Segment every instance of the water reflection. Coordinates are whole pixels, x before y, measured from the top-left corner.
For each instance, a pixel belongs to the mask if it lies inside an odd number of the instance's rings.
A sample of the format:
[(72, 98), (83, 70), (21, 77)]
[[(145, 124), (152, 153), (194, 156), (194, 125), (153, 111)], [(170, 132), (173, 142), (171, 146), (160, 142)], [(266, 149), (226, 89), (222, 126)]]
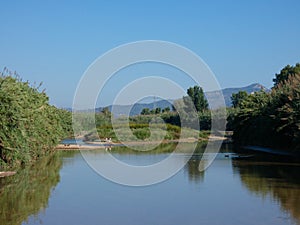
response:
[(204, 179), (205, 170), (199, 170), (199, 167), (202, 156), (202, 154), (194, 154), (188, 162), (185, 167), (185, 171), (187, 171), (189, 180), (191, 182), (197, 183), (201, 183), (205, 180)]
[(268, 162), (250, 162), (245, 161), (233, 160), (233, 164), (234, 172), (239, 174), (242, 184), (252, 193), (263, 198), (270, 197), (276, 202), (280, 205), (282, 211), (290, 215), (294, 218), (296, 224), (300, 224), (300, 212), (299, 208), (300, 204), (300, 164), (287, 164)]
[(38, 215), (39, 212), (47, 207), (49, 197), (53, 188), (57, 185), (60, 179), (59, 172), (62, 166), (62, 159), (58, 153), (57, 153), (39, 160), (34, 166), (27, 167), (21, 170), (14, 176), (3, 178), (0, 179), (0, 221), (8, 225), (18, 225), (27, 220), (30, 215)]
[[(185, 171), (188, 173), (188, 177), (190, 182), (193, 182), (198, 184), (204, 182), (205, 172), (205, 167), (206, 169), (209, 162), (210, 164), (210, 160), (206, 160), (204, 157), (204, 153), (206, 149), (207, 143), (203, 142), (199, 142), (194, 152), (194, 153), (190, 159), (187, 163), (185, 167)], [(220, 152), (227, 152), (228, 150), (228, 145), (224, 145), (220, 150)], [(213, 154), (213, 152), (211, 152), (207, 154)], [(218, 152), (218, 150), (215, 151)], [(208, 159), (210, 158), (209, 156)]]
[[(169, 154), (173, 152), (177, 145), (177, 143), (171, 143), (167, 144), (162, 144), (150, 151), (139, 151), (135, 150), (125, 147), (116, 147), (112, 148), (109, 152), (115, 157), (124, 162), (128, 163), (132, 165), (139, 165), (137, 166), (146, 165), (150, 165), (158, 162), (164, 159), (169, 156)], [(199, 168), (200, 163), (207, 143), (203, 142), (199, 142), (193, 154), (185, 166), (184, 170), (188, 175), (189, 181), (197, 183), (203, 182), (205, 173), (203, 169)], [(190, 155), (185, 153), (188, 151), (186, 150), (193, 146), (187, 143), (182, 146), (182, 148), (178, 150), (179, 155), (178, 158), (179, 161), (183, 161), (183, 157), (189, 157)], [(148, 156), (146, 162), (144, 155), (151, 155), (151, 157)], [(125, 158), (124, 155), (128, 155)]]
[[(98, 171), (98, 168), (101, 172), (103, 168), (96, 167), (99, 165), (103, 166), (108, 157), (107, 154), (111, 154), (114, 158), (128, 165), (139, 166), (147, 166), (155, 164), (167, 159), (177, 146), (177, 143), (170, 143), (168, 144), (162, 144), (150, 151), (140, 151), (133, 149), (127, 147), (121, 146), (114, 147), (110, 149), (105, 149), (105, 152), (94, 150), (84, 152), (86, 158), (89, 162), (93, 162), (92, 167)], [(194, 146), (186, 142), (177, 149), (177, 154), (172, 163), (181, 164), (186, 164), (184, 170), (188, 177), (190, 181), (198, 183), (202, 182), (204, 177), (204, 173), (203, 168), (199, 168), (200, 163), (204, 152), (205, 151), (206, 143), (199, 143), (192, 157), (189, 152), (191, 152), (190, 148)], [(111, 164), (107, 164), (108, 168), (112, 166)], [(114, 170), (114, 168), (110, 168), (110, 172)]]
[[(15, 225), (24, 223), (28, 219), (30, 224), (93, 224), (97, 223), (108, 224), (218, 224), (267, 224), (300, 224), (300, 165), (276, 163), (268, 161), (254, 162), (248, 159), (240, 160), (231, 160), (230, 148), (223, 149), (212, 166), (204, 172), (200, 172), (199, 165), (205, 146), (199, 146), (184, 168), (175, 176), (171, 179), (158, 185), (136, 188), (117, 185), (98, 176), (89, 169), (78, 151), (62, 152), (40, 161), (34, 166), (19, 171), (17, 175), (0, 180), (0, 223)], [(113, 148), (109, 152), (121, 160), (136, 165), (147, 165), (163, 159), (174, 149), (174, 145), (163, 145), (151, 152), (144, 152), (132, 151), (123, 147)], [(103, 158), (107, 154), (104, 149), (87, 151), (96, 159)], [(61, 168), (62, 181), (56, 191), (51, 195), (52, 191), (60, 179), (59, 172)], [(184, 149), (178, 155), (178, 160), (182, 160), (186, 156)], [(51, 203), (48, 208), (48, 200), (51, 196)], [(295, 221), (290, 221), (291, 217)]]

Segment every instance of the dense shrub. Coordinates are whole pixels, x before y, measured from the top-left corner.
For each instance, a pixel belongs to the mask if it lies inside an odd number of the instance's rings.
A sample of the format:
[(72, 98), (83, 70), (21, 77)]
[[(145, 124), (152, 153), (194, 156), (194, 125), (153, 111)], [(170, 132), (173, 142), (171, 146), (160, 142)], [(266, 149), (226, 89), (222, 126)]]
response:
[(229, 123), (234, 132), (233, 138), (236, 143), (240, 145), (257, 145), (285, 149), (289, 150), (300, 151), (300, 74), (299, 72), (300, 64), (296, 64), (295, 67), (288, 66), (283, 69), (280, 74), (276, 74), (276, 79), (274, 79), (274, 86), (269, 94), (263, 91), (243, 96), (239, 101), (238, 107), (231, 111), (229, 119)]
[(45, 155), (58, 144), (60, 140), (70, 134), (71, 130), (71, 113), (61, 109), (58, 109), (48, 103), (49, 99), (43, 91), (39, 91), (39, 87), (31, 87), (28, 82), (23, 82), (19, 79), (10, 76), (6, 76), (2, 73), (0, 77), (0, 166), (10, 166), (27, 163), (38, 158), (39, 157)]

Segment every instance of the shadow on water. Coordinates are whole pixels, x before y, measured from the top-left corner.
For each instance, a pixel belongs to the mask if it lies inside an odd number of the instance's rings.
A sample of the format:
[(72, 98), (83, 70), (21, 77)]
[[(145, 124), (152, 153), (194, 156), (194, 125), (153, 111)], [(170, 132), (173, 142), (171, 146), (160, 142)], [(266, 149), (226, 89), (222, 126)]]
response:
[(201, 171), (199, 170), (199, 166), (202, 156), (202, 154), (194, 154), (191, 158), (187, 163), (185, 166), (185, 171), (187, 171), (189, 180), (191, 182), (197, 183), (198, 184), (203, 182), (204, 180), (205, 171)]
[[(199, 184), (203, 182), (204, 182), (205, 174), (205, 170), (199, 168), (204, 153), (206, 149), (207, 143), (199, 142), (193, 154), (185, 166), (185, 171), (187, 172), (188, 176), (190, 182), (193, 182)], [(228, 154), (225, 153), (233, 154), (232, 153), (232, 145), (228, 144), (224, 144), (219, 151), (219, 153), (223, 153), (218, 157), (223, 158)]]
[(263, 160), (255, 161), (248, 161), (233, 160), (232, 162), (234, 173), (239, 174), (242, 184), (252, 193), (263, 198), (270, 197), (274, 201), (278, 203), (283, 211), (290, 215), (294, 218), (296, 224), (300, 224), (300, 212), (299, 208), (300, 204), (300, 163), (280, 163), (269, 160), (261, 161)]
[(41, 159), (33, 165), (19, 170), (16, 175), (4, 178), (0, 178), (0, 221), (5, 221), (5, 225), (18, 225), (27, 220), (29, 216), (36, 216), (48, 206), (48, 200), (53, 190), (60, 180), (59, 172), (62, 166), (62, 158), (59, 153), (56, 153)]

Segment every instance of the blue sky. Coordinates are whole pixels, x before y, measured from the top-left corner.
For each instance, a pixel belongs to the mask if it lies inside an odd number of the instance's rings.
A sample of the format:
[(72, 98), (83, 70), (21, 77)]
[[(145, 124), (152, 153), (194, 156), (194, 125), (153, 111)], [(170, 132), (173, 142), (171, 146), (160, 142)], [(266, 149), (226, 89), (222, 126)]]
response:
[[(31, 1), (0, 1), (0, 28), (0, 68), (5, 66), (12, 70), (16, 70), (24, 80), (43, 82), (51, 103), (61, 107), (71, 107), (77, 84), (87, 67), (98, 57), (113, 48), (125, 43), (142, 40), (161, 40), (173, 42), (188, 48), (197, 54), (205, 61), (215, 74), (222, 88), (244, 86), (258, 82), (270, 88), (275, 73), (279, 72), (282, 67), (288, 64), (294, 64), (300, 61), (300, 31), (299, 27), (300, 15), (300, 1), (203, 1), (47, 1)], [(102, 101), (102, 105), (110, 104), (109, 91), (106, 100)], [(188, 88), (189, 82), (183, 82)]]

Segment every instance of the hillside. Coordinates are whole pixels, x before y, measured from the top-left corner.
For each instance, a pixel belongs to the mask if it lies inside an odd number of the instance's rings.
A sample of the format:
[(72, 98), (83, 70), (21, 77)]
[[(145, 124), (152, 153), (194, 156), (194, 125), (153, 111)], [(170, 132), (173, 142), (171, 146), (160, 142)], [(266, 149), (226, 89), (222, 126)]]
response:
[[(114, 114), (117, 116), (125, 115), (129, 114), (130, 116), (137, 115), (141, 113), (142, 109), (147, 108), (151, 109), (158, 108), (165, 109), (163, 108), (170, 107), (171, 110), (172, 108), (172, 100), (160, 100), (155, 102), (149, 103), (137, 103), (132, 106), (133, 105), (114, 105)], [(97, 108), (96, 111), (97, 112), (101, 111), (103, 108), (101, 107), (99, 108)], [(112, 111), (113, 106), (111, 105), (107, 107), (110, 109), (108, 110)]]
[[(262, 90), (263, 90), (267, 92), (271, 91), (259, 83), (255, 83), (248, 86), (242, 87), (232, 88), (228, 88), (222, 89), (222, 91), (224, 98), (226, 106), (229, 107), (231, 106), (231, 97), (233, 93), (237, 93), (240, 91), (246, 91), (248, 94)], [(207, 97), (213, 100), (218, 98), (218, 95), (219, 91), (214, 91), (210, 92), (207, 92), (205, 93)]]
[[(132, 106), (133, 105), (115, 105), (114, 108), (114, 114), (117, 116), (125, 115), (129, 114), (131, 116), (140, 114), (143, 108), (147, 108), (151, 109), (159, 107), (159, 108), (163, 109), (169, 106), (172, 110), (172, 104), (174, 100), (158, 100), (158, 101), (150, 103), (137, 103)], [(269, 92), (270, 90), (262, 85), (258, 83), (255, 83), (248, 86), (243, 87), (229, 88), (222, 89), (222, 91), (224, 98), (226, 106), (229, 107), (231, 106), (231, 97), (233, 93), (236, 93), (240, 91), (245, 91), (250, 94), (251, 93), (256, 92), (262, 90)], [(212, 102), (218, 99), (219, 91), (213, 91), (209, 92), (204, 93)], [(104, 107), (98, 107), (100, 108), (96, 108), (96, 112), (100, 112), (103, 108)], [(110, 105), (106, 107), (108, 107), (111, 112), (112, 110), (113, 105)], [(217, 103), (216, 106), (218, 106)]]

